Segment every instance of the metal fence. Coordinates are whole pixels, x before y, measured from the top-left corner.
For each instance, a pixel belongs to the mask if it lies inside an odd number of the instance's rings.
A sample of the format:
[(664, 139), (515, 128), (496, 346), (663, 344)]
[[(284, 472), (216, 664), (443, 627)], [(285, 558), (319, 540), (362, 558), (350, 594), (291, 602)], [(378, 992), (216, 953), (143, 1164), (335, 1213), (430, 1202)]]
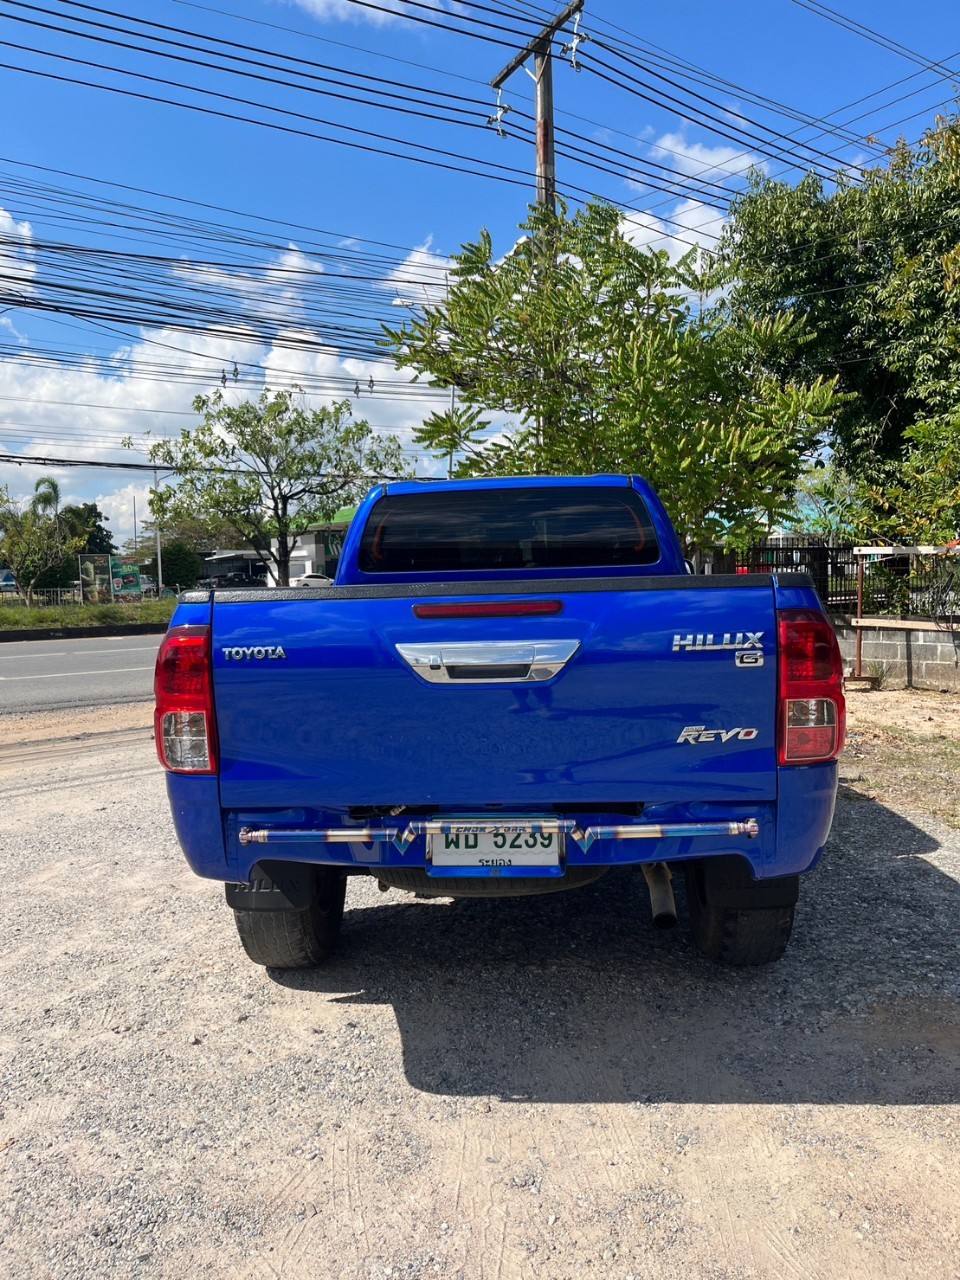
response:
[[(80, 605), (93, 603), (83, 601), (80, 587), (73, 588), (59, 588), (37, 589), (33, 592), (32, 608), (52, 607), (66, 605)], [(112, 601), (101, 601), (95, 603), (111, 603), (120, 604), (137, 603), (158, 598), (156, 588), (150, 588), (140, 592), (126, 592), (116, 595)], [(16, 590), (3, 588), (0, 592), (0, 606), (24, 608), (26, 603)], [(173, 583), (173, 594), (178, 594), (180, 587)]]
[[(80, 589), (76, 588), (60, 588), (40, 589), (33, 591), (33, 607), (57, 606), (69, 604), (82, 604)], [(0, 605), (11, 607), (24, 607), (25, 602), (15, 590), (4, 590), (0, 594)]]
[[(927, 618), (940, 622), (960, 622), (960, 554), (901, 552), (864, 556), (863, 617)], [(853, 544), (832, 546), (824, 541), (800, 537), (786, 537), (766, 540), (742, 551), (715, 551), (712, 566), (713, 573), (780, 572), (800, 571), (809, 573), (824, 604), (834, 612), (856, 614), (858, 563)]]

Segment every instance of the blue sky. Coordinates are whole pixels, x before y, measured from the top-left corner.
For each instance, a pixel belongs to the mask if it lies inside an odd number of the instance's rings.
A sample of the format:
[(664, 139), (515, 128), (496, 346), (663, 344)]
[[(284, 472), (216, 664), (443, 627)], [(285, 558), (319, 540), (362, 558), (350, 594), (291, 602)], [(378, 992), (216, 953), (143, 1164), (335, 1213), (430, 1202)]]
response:
[[(345, 393), (378, 429), (408, 432), (435, 403), (376, 358), (372, 342), (380, 319), (393, 320), (442, 283), (445, 255), (487, 225), (499, 251), (509, 248), (532, 192), (533, 144), (520, 137), (499, 138), (484, 122), (496, 103), (487, 81), (559, 3), (375, 0), (380, 9), (351, 0), (102, 0), (97, 6), (67, 0), (1, 1), (0, 110), (7, 125), (0, 148), (0, 453), (129, 461), (118, 442), (189, 426), (191, 397), (226, 380), (228, 397), (256, 394), (262, 384), (299, 380), (317, 403)], [(944, 0), (909, 6), (889, 0), (833, 0), (832, 10), (905, 47), (885, 48), (792, 0), (737, 0), (647, 7), (621, 0), (586, 0), (581, 73), (559, 57), (554, 68), (560, 147), (575, 153), (558, 156), (558, 181), (574, 201), (591, 191), (623, 205), (637, 240), (678, 251), (677, 242), (711, 244), (750, 163), (795, 180), (807, 164), (829, 171), (873, 162), (899, 134), (913, 141), (954, 96), (947, 69), (960, 68), (960, 9)], [(143, 474), (49, 466), (71, 499), (99, 499), (120, 539), (132, 533), (132, 499), (145, 509), (147, 481)], [(507, 131), (522, 134), (532, 107), (532, 82), (522, 70), (509, 83)], [(24, 494), (42, 470), (0, 463), (0, 483)], [(434, 167), (382, 154), (415, 151)]]

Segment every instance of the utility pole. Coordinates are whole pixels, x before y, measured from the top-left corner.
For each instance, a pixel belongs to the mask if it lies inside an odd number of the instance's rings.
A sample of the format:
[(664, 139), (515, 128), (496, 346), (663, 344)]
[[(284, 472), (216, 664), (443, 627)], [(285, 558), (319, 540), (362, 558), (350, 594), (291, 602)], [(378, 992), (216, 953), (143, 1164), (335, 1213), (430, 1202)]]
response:
[[(534, 62), (533, 77), (536, 89), (536, 165), (537, 203), (555, 211), (556, 203), (556, 181), (554, 135), (554, 114), (551, 43), (558, 31), (583, 9), (585, 0), (572, 0), (560, 14), (543, 28), (490, 82), (492, 87), (499, 92), (506, 81), (533, 56)], [(583, 37), (575, 34), (571, 51), (575, 60), (576, 46)], [(499, 124), (500, 114), (508, 108), (501, 108), (495, 118)]]
[[(162, 555), (160, 529), (158, 519), (155, 531), (156, 537), (155, 544), (156, 548), (157, 578), (156, 588), (158, 600), (162, 597), (163, 589), (162, 562)], [(154, 479), (154, 490), (158, 492), (159, 488), (158, 470), (155, 466), (153, 471)]]
[[(497, 112), (490, 122), (502, 133), (501, 120), (510, 107), (501, 104), (500, 97), (504, 83), (533, 56), (534, 62), (533, 78), (535, 86), (536, 130), (536, 181), (537, 203), (551, 213), (556, 213), (556, 181), (552, 63), (552, 43), (557, 34), (572, 18), (576, 18), (572, 40), (563, 52), (570, 52), (572, 65), (579, 70), (576, 59), (577, 48), (586, 37), (579, 33), (579, 16), (586, 0), (572, 0), (557, 17), (543, 28), (490, 82), (498, 94)], [(538, 467), (545, 435), (549, 425), (542, 410), (537, 408), (535, 433)], [(543, 248), (550, 259), (555, 257), (552, 238), (545, 237)]]

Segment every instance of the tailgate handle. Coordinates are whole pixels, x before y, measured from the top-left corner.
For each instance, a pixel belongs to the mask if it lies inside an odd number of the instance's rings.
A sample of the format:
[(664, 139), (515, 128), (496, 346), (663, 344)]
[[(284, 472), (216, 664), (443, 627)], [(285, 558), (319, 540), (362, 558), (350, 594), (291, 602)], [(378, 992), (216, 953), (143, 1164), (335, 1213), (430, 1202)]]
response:
[(516, 683), (541, 682), (551, 679), (558, 674), (580, 646), (579, 640), (551, 640), (547, 641), (491, 641), (396, 645), (397, 651), (419, 676), (432, 683)]

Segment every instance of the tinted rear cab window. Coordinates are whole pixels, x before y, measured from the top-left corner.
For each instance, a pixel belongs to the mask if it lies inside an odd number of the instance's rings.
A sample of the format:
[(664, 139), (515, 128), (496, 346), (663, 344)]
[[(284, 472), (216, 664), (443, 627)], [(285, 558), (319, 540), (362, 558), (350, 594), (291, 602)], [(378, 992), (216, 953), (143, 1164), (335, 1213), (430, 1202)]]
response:
[(654, 565), (661, 555), (650, 516), (640, 496), (631, 488), (598, 487), (470, 490), (387, 495), (374, 506), (364, 532), (359, 553), (359, 570), (368, 574), (549, 569)]

